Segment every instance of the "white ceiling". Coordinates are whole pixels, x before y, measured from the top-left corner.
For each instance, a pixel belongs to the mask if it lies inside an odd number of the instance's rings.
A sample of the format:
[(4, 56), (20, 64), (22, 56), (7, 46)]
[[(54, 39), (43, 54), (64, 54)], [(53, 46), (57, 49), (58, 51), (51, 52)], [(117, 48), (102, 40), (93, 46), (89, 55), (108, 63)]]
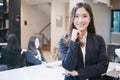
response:
[[(23, 3), (29, 5), (37, 5), (40, 9), (42, 11), (48, 16), (50, 17), (51, 15), (51, 8), (49, 3), (54, 0), (21, 0), (22, 2)], [(54, 1), (59, 1), (67, 3), (65, 2), (69, 2), (69, 0), (56, 0)]]
[[(23, 2), (30, 5), (37, 5), (41, 4), (48, 3), (54, 0), (20, 0)], [(70, 1), (68, 0), (55, 0), (55, 1), (68, 2)]]

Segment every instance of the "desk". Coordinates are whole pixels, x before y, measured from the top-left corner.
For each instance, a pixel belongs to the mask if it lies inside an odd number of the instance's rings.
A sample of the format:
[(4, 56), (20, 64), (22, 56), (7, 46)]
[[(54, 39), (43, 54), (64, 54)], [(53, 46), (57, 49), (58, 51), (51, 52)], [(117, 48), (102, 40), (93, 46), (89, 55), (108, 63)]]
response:
[(61, 66), (61, 61), (56, 61), (58, 62), (53, 62), (41, 65), (38, 65), (29, 67), (25, 67), (17, 69), (9, 70), (0, 72), (0, 80), (64, 80), (64, 75), (62, 73), (66, 72), (65, 71)]
[(2, 47), (2, 46), (6, 46), (8, 44), (6, 43), (0, 43), (0, 52)]
[(8, 44), (6, 43), (0, 43), (0, 46), (6, 46)]
[[(40, 65), (33, 66), (20, 68), (16, 69), (9, 70), (5, 71), (1, 71), (0, 74), (0, 80), (64, 80), (64, 75), (62, 74), (66, 71), (65, 70), (61, 65), (61, 61), (55, 61), (57, 62), (52, 62)], [(118, 66), (120, 66), (120, 64), (116, 63), (114, 63), (110, 62), (109, 67), (107, 71), (106, 75), (109, 76), (117, 78), (120, 76), (120, 72), (115, 71), (115, 67)]]
[[(110, 62), (109, 65), (108, 69), (106, 73), (107, 76), (110, 76), (116, 78), (120, 78), (120, 63)], [(118, 71), (118, 69), (119, 69), (119, 70)]]
[(115, 49), (120, 48), (120, 44), (110, 43), (112, 44), (108, 44), (107, 47), (107, 51), (110, 61), (115, 61), (115, 59), (117, 56), (116, 52), (115, 54)]

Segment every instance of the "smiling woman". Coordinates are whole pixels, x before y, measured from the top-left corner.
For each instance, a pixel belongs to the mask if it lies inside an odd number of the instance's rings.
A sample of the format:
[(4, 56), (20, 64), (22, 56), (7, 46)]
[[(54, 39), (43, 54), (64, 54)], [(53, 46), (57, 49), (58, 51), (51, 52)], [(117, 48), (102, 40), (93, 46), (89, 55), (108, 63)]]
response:
[[(70, 20), (70, 24), (68, 33), (66, 34), (60, 39), (59, 44), (59, 48), (62, 61), (62, 66), (66, 69), (65, 78), (64, 80), (102, 80), (102, 74), (106, 72), (108, 67), (109, 60), (108, 60), (106, 52), (106, 48), (104, 40), (102, 37), (102, 36), (96, 34), (96, 32), (94, 24), (94, 18), (91, 7), (88, 3), (76, 3), (73, 8), (71, 12)], [(85, 43), (84, 44), (83, 46), (81, 42)]]

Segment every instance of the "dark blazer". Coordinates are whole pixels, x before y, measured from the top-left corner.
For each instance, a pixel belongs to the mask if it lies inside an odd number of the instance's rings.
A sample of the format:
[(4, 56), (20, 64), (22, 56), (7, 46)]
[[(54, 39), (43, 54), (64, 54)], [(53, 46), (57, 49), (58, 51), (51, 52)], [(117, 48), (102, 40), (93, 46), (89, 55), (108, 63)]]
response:
[(25, 52), (26, 60), (26, 66), (29, 66), (41, 64), (43, 62), (40, 62), (42, 61), (46, 61), (46, 60), (42, 54), (41, 55), (41, 59), (41, 61), (35, 57), (33, 52), (29, 50)]
[(70, 71), (75, 70), (77, 70), (79, 74), (80, 75), (75, 77), (71, 76), (65, 76), (65, 80), (83, 80), (87, 79), (92, 80), (102, 80), (101, 78), (101, 74), (105, 73), (107, 70), (109, 62), (108, 57), (107, 59), (106, 48), (105, 43), (102, 37), (97, 35), (93, 35), (89, 33), (88, 32), (87, 38), (86, 51), (85, 60), (85, 64), (83, 63), (83, 59), (82, 52), (80, 46), (81, 45), (77, 42), (74, 42), (70, 40), (67, 46), (66, 44), (65, 46), (64, 41), (64, 37), (60, 40), (59, 45), (62, 62), (62, 65), (65, 69)]
[(2, 47), (1, 54), (1, 60), (2, 64), (4, 64), (8, 66), (8, 70), (9, 69), (19, 68), (24, 66), (23, 63), (23, 59), (21, 54), (21, 50), (16, 50), (13, 52), (9, 52), (7, 48), (8, 47), (4, 47), (3, 49)]

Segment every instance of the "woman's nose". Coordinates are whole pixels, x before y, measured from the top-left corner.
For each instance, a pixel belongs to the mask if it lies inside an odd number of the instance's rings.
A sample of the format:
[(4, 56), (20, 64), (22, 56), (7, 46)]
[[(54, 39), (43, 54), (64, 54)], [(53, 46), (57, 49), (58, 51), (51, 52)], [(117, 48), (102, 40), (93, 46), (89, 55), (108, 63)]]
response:
[(83, 21), (83, 18), (80, 16), (79, 15), (78, 21), (81, 22)]

